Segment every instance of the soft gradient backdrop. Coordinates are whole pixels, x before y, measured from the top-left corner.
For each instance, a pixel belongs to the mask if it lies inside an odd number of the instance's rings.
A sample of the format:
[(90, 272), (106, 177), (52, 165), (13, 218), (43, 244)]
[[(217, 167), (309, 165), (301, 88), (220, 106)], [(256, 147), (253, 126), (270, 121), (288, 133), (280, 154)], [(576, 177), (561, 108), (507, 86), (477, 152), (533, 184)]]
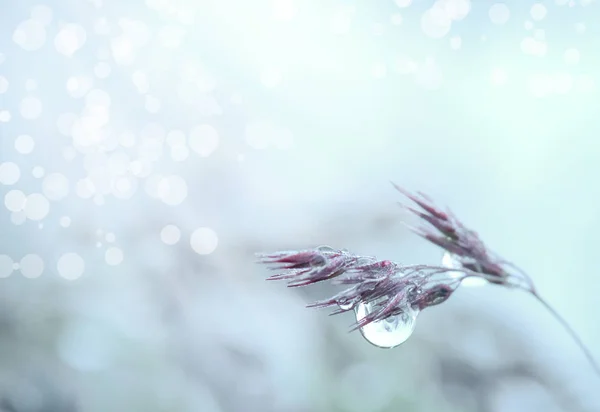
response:
[(0, 411), (13, 412), (200, 411), (205, 412), (568, 411), (600, 411), (600, 381), (571, 340), (545, 310), (527, 295), (491, 286), (461, 288), (447, 303), (422, 313), (412, 338), (397, 349), (373, 348), (357, 333), (346, 333), (353, 319), (304, 309), (305, 303), (335, 291), (326, 285), (300, 291), (265, 282), (266, 270), (254, 264), (254, 252), (327, 245), (407, 263), (439, 263), (441, 252), (408, 232), (402, 224), (410, 219), (394, 204), (400, 198), (388, 181), (426, 193), (451, 208), (495, 250), (528, 270), (542, 293), (567, 319), (600, 359), (598, 244), (600, 193), (600, 5), (596, 0), (508, 1), (430, 0), (0, 0)]

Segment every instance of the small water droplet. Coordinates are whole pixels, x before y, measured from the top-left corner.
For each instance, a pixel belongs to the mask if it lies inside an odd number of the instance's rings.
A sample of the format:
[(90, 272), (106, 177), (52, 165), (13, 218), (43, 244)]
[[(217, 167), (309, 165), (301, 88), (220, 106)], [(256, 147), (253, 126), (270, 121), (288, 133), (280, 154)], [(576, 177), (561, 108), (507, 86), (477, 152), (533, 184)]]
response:
[(355, 303), (351, 300), (346, 300), (348, 301), (338, 301), (338, 307), (342, 310), (349, 310), (353, 308), (354, 304)]
[(322, 246), (318, 246), (316, 249), (321, 252), (337, 252), (335, 249), (327, 245), (320, 245)]
[[(444, 252), (442, 259), (442, 264), (444, 267), (456, 269), (461, 269), (462, 265), (458, 257), (455, 255), (448, 252)], [(455, 272), (457, 273), (451, 273), (452, 275), (457, 277), (461, 275), (459, 272)]]
[[(462, 269), (462, 264), (459, 257), (455, 255), (448, 252), (445, 252), (442, 258), (442, 266), (449, 268), (456, 269)], [(486, 279), (477, 277), (471, 277), (468, 277), (461, 281), (461, 286), (480, 286), (484, 285), (488, 283)], [(465, 275), (461, 272), (449, 272), (448, 275), (455, 278), (459, 278)]]
[[(416, 325), (416, 321), (419, 311), (408, 306), (406, 306), (401, 314), (392, 316), (383, 320), (370, 323), (360, 329), (363, 336), (366, 340), (375, 346), (383, 348), (393, 348), (405, 342), (412, 334)], [(372, 312), (377, 309), (374, 303), (367, 303), (361, 302), (355, 308), (356, 321), (359, 321)]]

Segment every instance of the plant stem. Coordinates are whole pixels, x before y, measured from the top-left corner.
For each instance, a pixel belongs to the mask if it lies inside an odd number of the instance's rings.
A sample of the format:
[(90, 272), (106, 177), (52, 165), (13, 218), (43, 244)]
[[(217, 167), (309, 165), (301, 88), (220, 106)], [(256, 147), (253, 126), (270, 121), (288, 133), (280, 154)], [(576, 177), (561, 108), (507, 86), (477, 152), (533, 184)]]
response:
[(545, 299), (540, 296), (536, 290), (529, 290), (532, 296), (534, 296), (551, 314), (563, 327), (567, 331), (571, 337), (579, 347), (584, 354), (597, 375), (600, 377), (600, 366), (594, 358), (592, 354), (588, 348), (570, 325)]

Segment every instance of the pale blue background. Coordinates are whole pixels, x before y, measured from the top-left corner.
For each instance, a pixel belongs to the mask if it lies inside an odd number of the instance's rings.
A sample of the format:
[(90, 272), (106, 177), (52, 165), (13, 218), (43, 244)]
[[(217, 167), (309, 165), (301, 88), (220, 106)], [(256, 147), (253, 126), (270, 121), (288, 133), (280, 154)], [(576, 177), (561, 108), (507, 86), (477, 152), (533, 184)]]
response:
[[(326, 285), (295, 292), (263, 281), (265, 271), (253, 263), (253, 252), (327, 245), (408, 263), (438, 263), (442, 253), (406, 231), (401, 222), (409, 218), (394, 204), (400, 198), (388, 181), (431, 194), (441, 205), (448, 205), (495, 250), (528, 270), (543, 295), (556, 306), (600, 359), (597, 258), (600, 194), (599, 94), (600, 5), (595, 1), (574, 1), (574, 7), (543, 1), (548, 13), (540, 22), (531, 18), (532, 1), (506, 1), (511, 16), (505, 25), (493, 25), (488, 14), (493, 1), (473, 1), (469, 13), (440, 40), (425, 35), (420, 18), (434, 1), (416, 0), (406, 9), (389, 1), (297, 1), (291, 20), (273, 19), (274, 2), (262, 1), (45, 1), (53, 12), (42, 47), (28, 52), (15, 42), (15, 32), (39, 1), (0, 1), (0, 74), (9, 84), (0, 97), (0, 111), (10, 111), (10, 121), (0, 123), (0, 161), (19, 165), (20, 180), (0, 187), (2, 199), (11, 190), (43, 194), (43, 179), (31, 176), (35, 165), (68, 178), (69, 194), (51, 205), (45, 219), (15, 224), (3, 202), (0, 206), (0, 253), (17, 262), (26, 254), (37, 254), (44, 263), (42, 276), (27, 280), (17, 270), (0, 281), (0, 410), (35, 411), (416, 411), (599, 411), (598, 378), (557, 323), (529, 296), (495, 287), (464, 288), (443, 305), (422, 314), (413, 337), (401, 347), (386, 351), (369, 346), (358, 334), (345, 333), (352, 318), (305, 310), (304, 303), (334, 292)], [(138, 136), (132, 149), (114, 145), (106, 152), (125, 151), (136, 161), (149, 123), (157, 135), (160, 158), (152, 163), (151, 175), (180, 175), (187, 183), (187, 197), (175, 207), (148, 196), (147, 177), (133, 178), (139, 185), (132, 199), (81, 199), (75, 185), (87, 176), (85, 154), (75, 146), (75, 159), (66, 162), (62, 150), (73, 150), (73, 138), (60, 133), (56, 121), (63, 112), (82, 113), (85, 99), (70, 97), (66, 86), (69, 76), (87, 76), (111, 98), (107, 140), (128, 129)], [(173, 161), (165, 135), (172, 129), (190, 130), (200, 124), (211, 124), (219, 133), (218, 147), (206, 158), (191, 150), (186, 161)], [(137, 21), (149, 36), (129, 65), (115, 58), (111, 43), (123, 33), (118, 21), (123, 18)], [(54, 39), (67, 22), (83, 26), (87, 37), (71, 57), (59, 53)], [(194, 254), (189, 237), (197, 227), (210, 227), (218, 236), (218, 247), (209, 255)], [(77, 252), (85, 262), (85, 273), (72, 282), (59, 276), (57, 261), (64, 252)], [(530, 86), (538, 77), (571, 76), (570, 91), (537, 96)], [(161, 101), (160, 111), (150, 114), (131, 77), (138, 70), (149, 76), (149, 94)], [(543, 32), (546, 56), (531, 56), (522, 51), (522, 40)], [(44, 105), (40, 117), (25, 119), (20, 104), (26, 96), (38, 97)], [(181, 228), (181, 240), (171, 247), (160, 240), (161, 229), (169, 223)], [(178, 47), (166, 48), (159, 32), (170, 25), (183, 33)], [(23, 133), (33, 136), (35, 150), (25, 155), (15, 149), (15, 138)], [(123, 251), (123, 263), (108, 266), (105, 253), (110, 246)], [(332, 18), (351, 20), (347, 34), (332, 33)], [(581, 56), (577, 65), (565, 62), (565, 50), (575, 47)], [(402, 74), (397, 61), (415, 61), (414, 73)], [(93, 73), (101, 60), (111, 68), (107, 78)], [(202, 68), (186, 80), (184, 66), (191, 62)], [(97, 34), (98, 17), (107, 19), (108, 34)], [(272, 135), (275, 143), (260, 149), (260, 140)], [(499, 70), (507, 75), (503, 84), (492, 82)], [(59, 224), (62, 215), (72, 219), (67, 229)], [(460, 35), (461, 47), (454, 51), (450, 42)], [(28, 78), (36, 81), (36, 90), (25, 90)], [(249, 134), (258, 121), (270, 125)], [(391, 24), (394, 14), (401, 14), (402, 25)]]

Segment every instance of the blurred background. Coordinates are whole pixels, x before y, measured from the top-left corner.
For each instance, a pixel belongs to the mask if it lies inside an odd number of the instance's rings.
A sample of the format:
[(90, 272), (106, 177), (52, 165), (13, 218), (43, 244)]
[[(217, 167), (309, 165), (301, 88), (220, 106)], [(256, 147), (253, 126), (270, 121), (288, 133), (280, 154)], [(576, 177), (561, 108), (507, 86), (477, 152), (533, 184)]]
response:
[(599, 89), (600, 75), (600, 5), (597, 1), (343, 0), (0, 0), (0, 412), (200, 411), (204, 412), (567, 411), (600, 411), (600, 379), (558, 323), (528, 295), (492, 286), (462, 287), (448, 302), (421, 313), (413, 337), (391, 351), (371, 346), (358, 332), (349, 334), (350, 314), (330, 317), (323, 311), (304, 309), (306, 303), (336, 293), (330, 284), (295, 291), (264, 280), (268, 272), (254, 263), (256, 252), (327, 245), (405, 263), (440, 263), (442, 252), (408, 232), (402, 224), (411, 220), (395, 203), (401, 198), (388, 181), (428, 193), (441, 205), (447, 205), (493, 249), (529, 271), (540, 291), (563, 315), (600, 359), (598, 247), (600, 191)]

